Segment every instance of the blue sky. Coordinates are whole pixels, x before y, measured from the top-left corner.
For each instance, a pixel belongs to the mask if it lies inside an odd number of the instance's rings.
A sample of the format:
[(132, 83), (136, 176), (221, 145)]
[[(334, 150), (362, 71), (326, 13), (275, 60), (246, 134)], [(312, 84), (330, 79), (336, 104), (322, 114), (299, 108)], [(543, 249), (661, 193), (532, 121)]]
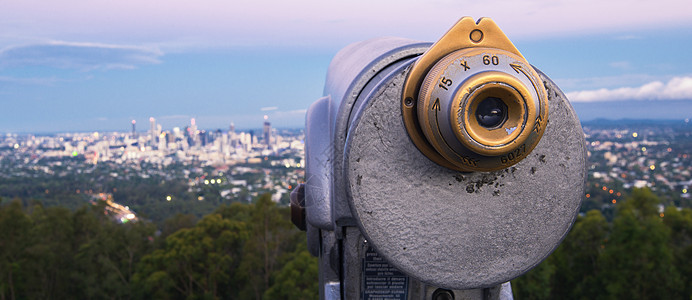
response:
[[(232, 121), (239, 128), (259, 128), (266, 114), (276, 127), (299, 127), (303, 125), (305, 109), (321, 95), (327, 68), (332, 56), (341, 48), (353, 42), (381, 36), (395, 36), (434, 42), (462, 16), (493, 18), (530, 62), (554, 79), (573, 102), (640, 100), (662, 101), (661, 106), (681, 100), (692, 100), (692, 5), (689, 1), (667, 0), (498, 1), (434, 1), (423, 4), (419, 1), (220, 1), (159, 1), (3, 0), (0, 4), (0, 132), (32, 132), (128, 130), (132, 119), (137, 120), (142, 131), (146, 129), (149, 117), (153, 117), (166, 129), (185, 126), (193, 116), (200, 128), (227, 128)], [(677, 112), (676, 118), (692, 117), (692, 112)]]

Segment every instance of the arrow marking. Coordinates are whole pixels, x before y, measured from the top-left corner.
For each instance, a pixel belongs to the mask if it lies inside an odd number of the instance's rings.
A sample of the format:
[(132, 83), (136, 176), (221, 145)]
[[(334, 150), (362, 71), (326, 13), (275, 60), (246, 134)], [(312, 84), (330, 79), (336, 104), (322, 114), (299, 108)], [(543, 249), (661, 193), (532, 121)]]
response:
[(439, 98), (436, 98), (436, 99), (431, 108), (431, 110), (435, 110), (440, 111), (440, 107)]

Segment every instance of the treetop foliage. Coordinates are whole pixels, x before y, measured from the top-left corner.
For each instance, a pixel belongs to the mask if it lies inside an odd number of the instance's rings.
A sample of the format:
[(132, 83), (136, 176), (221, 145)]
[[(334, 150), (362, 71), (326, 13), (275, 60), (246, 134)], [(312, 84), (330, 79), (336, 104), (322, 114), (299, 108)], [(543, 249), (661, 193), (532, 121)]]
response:
[(317, 297), (317, 262), (305, 249), (304, 235), (290, 224), (288, 209), (278, 207), (267, 194), (258, 198), (254, 204), (238, 204), (224, 205), (197, 221), (194, 216), (179, 214), (165, 221), (159, 231), (153, 223), (142, 221), (119, 224), (103, 214), (103, 206), (85, 206), (74, 211), (65, 208), (36, 205), (24, 209), (19, 199), (0, 206), (0, 299), (274, 299), (308, 299)]
[(679, 209), (672, 206), (660, 211), (660, 200), (649, 189), (634, 189), (630, 197), (618, 205), (613, 222), (609, 224), (599, 210), (592, 210), (578, 218), (570, 233), (556, 251), (537, 267), (512, 282), (512, 287), (517, 298), (524, 299), (689, 299), (692, 295), (692, 263), (689, 258), (692, 257), (692, 209), (687, 208)]

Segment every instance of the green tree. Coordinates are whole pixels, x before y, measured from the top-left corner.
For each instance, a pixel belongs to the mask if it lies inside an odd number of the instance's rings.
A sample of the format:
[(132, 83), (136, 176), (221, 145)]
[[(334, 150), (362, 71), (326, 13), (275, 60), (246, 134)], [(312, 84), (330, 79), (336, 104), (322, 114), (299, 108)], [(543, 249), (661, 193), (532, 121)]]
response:
[(0, 299), (16, 299), (20, 297), (22, 291), (25, 287), (25, 279), (22, 270), (29, 260), (24, 251), (30, 244), (29, 233), (31, 229), (32, 223), (31, 219), (23, 212), (20, 200), (16, 199), (8, 205), (4, 206), (0, 206)]
[[(178, 213), (171, 217), (166, 219), (161, 227), (159, 238), (157, 241), (165, 243), (165, 239), (172, 234), (182, 229), (190, 228), (194, 227), (197, 222), (196, 216), (189, 214), (184, 214)], [(158, 245), (160, 249), (164, 245)]]
[(228, 206), (222, 206), (196, 223), (193, 215), (179, 215), (164, 224), (163, 243), (155, 242), (154, 224), (144, 221), (121, 224), (104, 214), (105, 204), (101, 202), (72, 211), (61, 207), (43, 207), (40, 203), (24, 209), (20, 199), (0, 206), (0, 299), (127, 299), (134, 298), (151, 299), (211, 299), (282, 298), (295, 299), (314, 298), (317, 294), (317, 261), (307, 253), (303, 234), (290, 223), (288, 210), (277, 206), (266, 194), (250, 205), (236, 203)]
[(671, 232), (670, 244), (673, 254), (673, 261), (681, 277), (682, 295), (692, 296), (692, 261), (689, 259), (692, 258), (692, 209), (686, 208), (678, 210), (676, 207), (667, 207), (664, 213), (664, 224), (670, 228)]
[(592, 298), (602, 294), (599, 281), (599, 269), (598, 260), (609, 231), (609, 225), (601, 213), (596, 210), (592, 210), (582, 217), (578, 217), (572, 229), (563, 242), (546, 260), (524, 275), (512, 281), (512, 289), (518, 299), (569, 299)]
[(26, 274), (25, 280), (26, 286), (25, 294), (28, 299), (47, 299), (70, 298), (72, 284), (70, 277), (73, 270), (73, 254), (74, 248), (72, 243), (73, 235), (71, 213), (67, 208), (55, 207), (45, 208), (40, 205), (35, 205), (30, 216), (33, 222), (29, 235), (30, 243), (25, 250), (24, 254), (29, 260), (23, 269)]
[(266, 290), (271, 286), (271, 275), (281, 268), (280, 261), (281, 256), (294, 250), (296, 246), (296, 236), (298, 232), (289, 220), (289, 214), (287, 210), (278, 208), (271, 200), (270, 194), (264, 194), (258, 198), (251, 207), (250, 222), (250, 238), (245, 244), (239, 275), (239, 279), (246, 283), (240, 297), (247, 299), (261, 299)]
[(605, 288), (601, 293), (608, 295), (602, 298), (622, 299), (671, 299), (679, 295), (681, 282), (677, 271), (673, 264), (673, 255), (669, 247), (670, 231), (661, 220), (657, 210), (658, 198), (647, 189), (635, 189), (630, 197), (618, 209), (610, 237), (605, 245), (605, 249), (599, 263), (603, 268), (600, 280)]
[(610, 226), (603, 215), (598, 210), (591, 210), (584, 217), (580, 217), (563, 243), (553, 256), (557, 268), (552, 297), (556, 299), (584, 298), (592, 299), (603, 293), (599, 280), (602, 269), (599, 263), (599, 258), (602, 252), (610, 230)]
[(70, 297), (89, 298), (105, 298), (118, 299), (129, 298), (133, 296), (132, 281), (137, 265), (144, 255), (153, 249), (153, 236), (155, 228), (151, 223), (137, 221), (123, 224), (117, 223), (109, 217), (103, 214), (104, 210), (103, 203), (90, 207), (85, 207), (75, 212), (73, 218), (74, 238), (73, 236), (74, 250), (72, 261), (74, 268), (72, 279), (76, 285)]
[(301, 243), (296, 251), (286, 257), (287, 261), (279, 271), (274, 273), (274, 278), (272, 286), (264, 293), (264, 299), (283, 299), (288, 300), (317, 299), (319, 295), (319, 280), (318, 263), (317, 258), (312, 256), (307, 250), (305, 243)]
[(247, 225), (243, 222), (224, 218), (219, 214), (214, 213), (206, 216), (192, 228), (182, 229), (167, 237), (165, 247), (154, 252), (144, 257), (136, 278), (146, 297), (179, 299), (186, 298), (233, 298), (239, 288), (232, 280), (240, 259), (243, 242), (248, 238)]
[(519, 299), (550, 299), (550, 295), (552, 290), (552, 284), (555, 271), (555, 266), (550, 258), (550, 257), (520, 277), (511, 281), (513, 294)]

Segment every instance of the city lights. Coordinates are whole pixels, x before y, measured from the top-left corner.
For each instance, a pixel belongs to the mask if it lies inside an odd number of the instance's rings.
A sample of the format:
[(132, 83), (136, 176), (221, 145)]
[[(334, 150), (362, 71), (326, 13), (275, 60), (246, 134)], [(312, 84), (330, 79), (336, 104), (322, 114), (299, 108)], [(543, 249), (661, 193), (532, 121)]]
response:
[(586, 137), (590, 163), (588, 167), (590, 173), (584, 200), (591, 205), (597, 205), (600, 201), (614, 205), (628, 196), (635, 189), (647, 188), (657, 195), (665, 195), (672, 198), (674, 202), (665, 204), (665, 206), (674, 205), (686, 206), (690, 198), (689, 184), (692, 180), (692, 168), (689, 151), (692, 146), (691, 132), (692, 128), (678, 125), (660, 124), (655, 125), (648, 124), (640, 126), (632, 126), (628, 129), (584, 126), (584, 132)]
[[(91, 199), (92, 204), (96, 204), (99, 200), (105, 203), (105, 207), (104, 214), (109, 216), (121, 223), (126, 223), (132, 221), (137, 221), (137, 217), (133, 211), (128, 206), (124, 206), (118, 203), (113, 200), (113, 195), (109, 193), (99, 193), (91, 195), (92, 201)], [(89, 191), (85, 191), (85, 193), (93, 193), (90, 189)]]

